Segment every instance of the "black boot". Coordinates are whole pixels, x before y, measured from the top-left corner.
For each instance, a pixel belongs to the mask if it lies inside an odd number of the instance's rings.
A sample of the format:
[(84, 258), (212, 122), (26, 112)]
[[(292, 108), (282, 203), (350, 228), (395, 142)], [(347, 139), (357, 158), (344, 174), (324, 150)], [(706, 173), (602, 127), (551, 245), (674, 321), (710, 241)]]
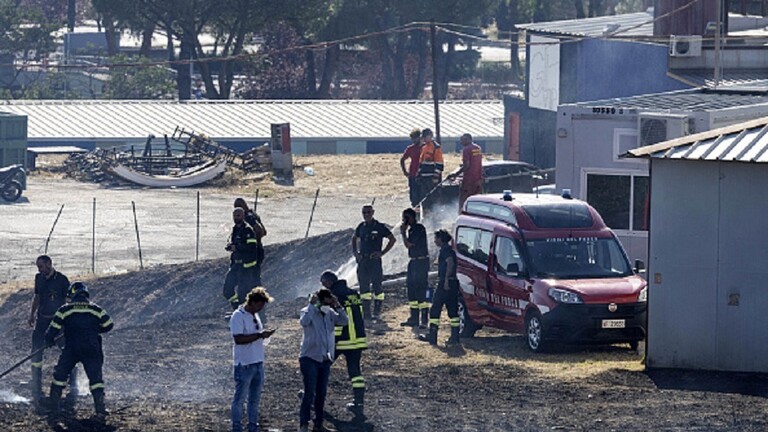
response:
[(363, 299), (362, 302), (364, 317), (365, 320), (370, 320), (371, 318), (371, 300)]
[(421, 320), (419, 327), (422, 328), (428, 328), (429, 314), (429, 308), (423, 308), (420, 310)]
[(55, 417), (60, 414), (60, 401), (63, 390), (63, 387), (52, 384), (50, 388), (50, 393), (48, 402), (49, 414), (50, 416)]
[(382, 300), (374, 300), (374, 308), (372, 317), (377, 320), (381, 319), (381, 313), (383, 302)]
[(92, 395), (94, 403), (94, 407), (96, 414), (100, 416), (104, 416), (108, 414), (106, 409), (105, 402), (104, 389), (99, 388), (92, 391)]
[(453, 326), (451, 328), (451, 335), (447, 341), (446, 342), (447, 345), (459, 345), (460, 343), (459, 327)]
[(69, 383), (69, 390), (65, 399), (63, 408), (68, 411), (74, 411), (79, 393), (78, 394), (77, 380), (78, 368), (74, 368), (71, 373), (68, 383)]
[(419, 339), (422, 341), (428, 342), (432, 345), (437, 345), (438, 326), (430, 323), (429, 330), (429, 334), (423, 334), (419, 335)]
[(403, 327), (414, 327), (418, 326), (419, 322), (419, 309), (414, 308), (410, 308), (410, 317), (405, 321), (399, 324)]
[(365, 388), (353, 388), (354, 394), (354, 402), (347, 404), (346, 408), (354, 414), (356, 418), (365, 418), (364, 409), (364, 400)]

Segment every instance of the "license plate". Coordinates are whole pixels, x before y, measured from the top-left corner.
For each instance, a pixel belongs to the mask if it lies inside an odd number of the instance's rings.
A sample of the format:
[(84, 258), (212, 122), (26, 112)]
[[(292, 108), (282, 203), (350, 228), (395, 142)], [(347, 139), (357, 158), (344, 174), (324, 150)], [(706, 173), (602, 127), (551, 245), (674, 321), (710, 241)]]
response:
[(607, 328), (625, 328), (625, 320), (621, 319), (622, 320), (602, 320), (602, 328), (606, 329)]

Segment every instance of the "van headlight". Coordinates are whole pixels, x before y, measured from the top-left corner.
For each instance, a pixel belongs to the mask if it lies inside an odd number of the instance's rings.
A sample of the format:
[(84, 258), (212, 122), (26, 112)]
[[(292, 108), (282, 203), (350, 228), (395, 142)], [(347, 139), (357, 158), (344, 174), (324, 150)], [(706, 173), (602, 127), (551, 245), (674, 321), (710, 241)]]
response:
[(557, 302), (567, 304), (578, 304), (583, 303), (583, 301), (578, 294), (566, 290), (554, 288), (550, 288), (548, 292), (549, 296)]
[(647, 302), (648, 292), (648, 288), (646, 285), (640, 292), (638, 296), (638, 302)]

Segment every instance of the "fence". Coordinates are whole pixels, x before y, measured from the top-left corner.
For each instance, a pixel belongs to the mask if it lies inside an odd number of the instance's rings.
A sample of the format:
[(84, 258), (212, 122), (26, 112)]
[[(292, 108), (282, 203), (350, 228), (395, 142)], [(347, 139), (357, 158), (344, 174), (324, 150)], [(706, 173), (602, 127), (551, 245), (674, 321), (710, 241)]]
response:
[[(68, 275), (117, 273), (160, 264), (180, 263), (229, 256), (224, 249), (232, 226), (232, 203), (236, 196), (182, 189), (175, 190), (97, 189), (89, 196), (73, 194), (56, 203), (30, 196), (30, 206), (18, 209), (8, 205), (0, 208), (3, 223), (13, 228), (0, 234), (2, 261), (11, 261), (6, 274), (0, 274), (0, 283), (16, 279), (28, 279), (35, 272), (34, 259), (38, 255), (46, 252), (53, 257), (56, 268)], [(283, 198), (259, 198), (256, 210), (266, 225), (268, 234), (264, 241), (268, 245), (355, 227), (362, 219), (360, 211), (362, 205), (375, 201), (377, 219), (393, 225), (400, 221), (400, 212), (408, 204), (404, 198), (375, 199), (326, 195), (319, 189), (312, 197), (298, 196)], [(253, 208), (255, 196), (245, 197)]]

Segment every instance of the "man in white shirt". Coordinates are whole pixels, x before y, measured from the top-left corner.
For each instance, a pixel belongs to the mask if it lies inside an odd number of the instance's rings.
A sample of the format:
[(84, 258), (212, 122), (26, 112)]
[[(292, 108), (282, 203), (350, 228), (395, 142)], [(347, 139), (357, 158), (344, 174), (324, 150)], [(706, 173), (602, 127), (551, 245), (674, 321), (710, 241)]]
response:
[(242, 432), (243, 404), (247, 396), (247, 432), (258, 432), (259, 405), (264, 378), (264, 340), (268, 338), (274, 333), (274, 329), (270, 330), (264, 329), (257, 313), (272, 299), (263, 287), (258, 287), (251, 290), (246, 297), (246, 302), (233, 312), (229, 322), (234, 341), (233, 349), (235, 392), (231, 408), (232, 432)]

